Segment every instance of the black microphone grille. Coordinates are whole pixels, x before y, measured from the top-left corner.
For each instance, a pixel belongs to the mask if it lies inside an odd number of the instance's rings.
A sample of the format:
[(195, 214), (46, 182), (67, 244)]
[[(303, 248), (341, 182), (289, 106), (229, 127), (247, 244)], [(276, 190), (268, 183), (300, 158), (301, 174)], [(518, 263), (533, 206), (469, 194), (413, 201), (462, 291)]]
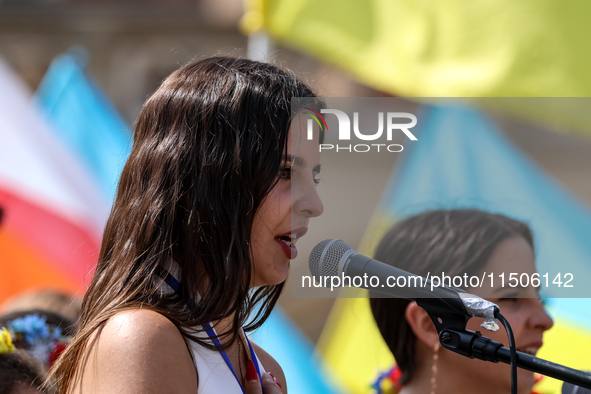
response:
[(353, 248), (345, 242), (339, 239), (328, 239), (321, 242), (314, 247), (309, 258), (309, 269), (312, 275), (317, 277), (322, 276), (334, 276), (338, 275), (338, 268), (339, 262), (345, 253)]
[(586, 388), (580, 387), (568, 382), (564, 382), (562, 386), (562, 391), (561, 389), (562, 394), (591, 394), (591, 390)]

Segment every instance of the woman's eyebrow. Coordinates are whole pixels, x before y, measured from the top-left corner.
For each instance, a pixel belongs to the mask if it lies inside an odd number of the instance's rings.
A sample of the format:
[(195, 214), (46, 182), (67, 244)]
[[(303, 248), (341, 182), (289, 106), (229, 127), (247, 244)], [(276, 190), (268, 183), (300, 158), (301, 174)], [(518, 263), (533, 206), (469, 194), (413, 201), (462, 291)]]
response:
[(295, 165), (301, 166), (305, 166), (307, 164), (306, 163), (305, 159), (302, 158), (297, 156), (289, 155), (285, 155), (284, 157), (284, 161), (286, 162), (290, 162)]
[[(288, 155), (284, 156), (284, 162), (290, 162), (294, 165), (300, 166), (301, 167), (305, 167), (307, 166), (307, 162), (305, 159), (298, 156)], [(318, 165), (314, 167), (313, 172), (318, 173), (320, 173), (321, 169), (321, 165), (319, 163)]]
[(514, 287), (510, 287), (506, 282), (504, 287), (495, 287), (492, 291), (492, 295), (497, 297), (500, 293), (501, 294), (505, 296), (513, 296), (518, 297), (521, 289), (522, 290), (525, 288), (518, 286)]

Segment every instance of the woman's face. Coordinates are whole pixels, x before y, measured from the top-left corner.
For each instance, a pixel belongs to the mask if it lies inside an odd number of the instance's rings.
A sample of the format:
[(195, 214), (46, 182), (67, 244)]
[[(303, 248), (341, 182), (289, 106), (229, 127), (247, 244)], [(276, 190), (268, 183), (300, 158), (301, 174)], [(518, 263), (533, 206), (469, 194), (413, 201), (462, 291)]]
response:
[[(477, 274), (480, 278), (485, 271), (487, 277), (492, 271), (496, 282), (493, 288), (483, 287), (478, 295), (498, 305), (502, 314), (508, 321), (511, 326), (515, 340), (515, 344), (518, 351), (535, 355), (543, 343), (543, 333), (554, 325), (552, 319), (546, 312), (538, 296), (538, 289), (533, 287), (515, 288), (508, 286), (508, 277), (510, 273), (526, 273), (530, 275), (536, 273), (534, 253), (528, 243), (520, 235), (504, 240), (497, 246), (483, 270)], [(454, 370), (462, 373), (463, 377), (482, 388), (491, 388), (480, 392), (510, 392), (510, 366), (502, 363), (496, 364), (478, 360), (471, 360), (459, 355), (453, 354)], [(473, 318), (468, 322), (467, 329), (475, 331), (481, 331), (483, 335), (501, 343), (508, 348), (508, 338), (502, 326), (498, 331), (494, 332), (487, 331), (481, 328), (482, 319)], [(530, 393), (534, 382), (534, 373), (518, 368), (518, 393)], [(501, 287), (499, 274), (505, 273), (505, 287)]]
[(290, 260), (296, 258), (297, 254), (296, 243), (307, 231), (310, 218), (318, 216), (323, 212), (324, 207), (316, 189), (320, 169), (319, 136), (318, 128), (314, 130), (314, 137), (311, 141), (306, 138), (306, 117), (300, 114), (294, 118), (290, 130), (287, 152), (279, 176), (279, 181), (263, 202), (255, 217), (252, 230), (252, 249), (254, 268), (251, 286), (275, 285), (285, 281), (289, 272)]

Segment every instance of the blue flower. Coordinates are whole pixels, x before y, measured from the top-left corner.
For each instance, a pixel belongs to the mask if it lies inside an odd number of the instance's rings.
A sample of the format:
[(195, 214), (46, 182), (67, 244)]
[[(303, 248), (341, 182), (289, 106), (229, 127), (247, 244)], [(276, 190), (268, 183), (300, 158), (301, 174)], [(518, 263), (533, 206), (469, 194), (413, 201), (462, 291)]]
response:
[(50, 330), (46, 322), (46, 317), (36, 314), (32, 314), (8, 322), (8, 326), (11, 331), (22, 334), (27, 343), (31, 345), (35, 344), (37, 342), (43, 341), (50, 338)]
[(67, 342), (67, 338), (63, 337), (61, 328), (57, 326), (46, 324), (46, 316), (41, 316), (37, 314), (31, 314), (23, 317), (12, 320), (7, 323), (9, 329), (16, 339), (23, 339), (27, 342), (28, 346), (26, 350), (42, 362), (46, 364), (49, 362), (50, 356), (57, 344)]

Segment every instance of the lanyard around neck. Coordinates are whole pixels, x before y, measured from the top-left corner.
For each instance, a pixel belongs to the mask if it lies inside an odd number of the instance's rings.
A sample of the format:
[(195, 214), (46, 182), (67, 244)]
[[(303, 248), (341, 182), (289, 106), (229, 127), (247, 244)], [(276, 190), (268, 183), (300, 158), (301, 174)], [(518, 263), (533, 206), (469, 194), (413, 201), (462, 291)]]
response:
[[(209, 323), (207, 323), (202, 325), (202, 326), (216, 347), (234, 376), (244, 394), (245, 392), (244, 388), (233, 367), (217, 335), (214, 330)], [(258, 363), (257, 359), (249, 339), (245, 335), (248, 345), (251, 357), (251, 359), (254, 363), (259, 380), (261, 384), (261, 390), (262, 388), (262, 380)]]
[[(234, 376), (242, 391), (245, 394), (245, 390), (232, 365), (216, 333), (209, 323), (201, 325), (210, 339), (214, 344)], [(174, 292), (175, 294), (179, 295), (180, 283), (172, 274), (162, 267), (158, 267), (157, 273)], [(262, 379), (257, 359), (249, 339), (245, 334), (244, 336), (248, 344), (251, 359), (254, 363), (262, 390)], [(190, 307), (195, 305), (193, 300), (189, 297), (186, 303)]]

